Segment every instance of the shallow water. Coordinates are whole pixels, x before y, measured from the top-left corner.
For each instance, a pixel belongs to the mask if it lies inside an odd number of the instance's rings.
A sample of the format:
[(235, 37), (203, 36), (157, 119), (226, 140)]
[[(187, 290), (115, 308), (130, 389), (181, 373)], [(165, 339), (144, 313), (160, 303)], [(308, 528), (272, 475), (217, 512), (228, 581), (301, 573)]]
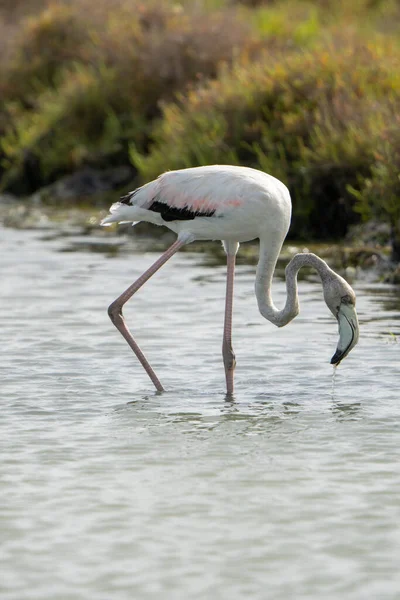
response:
[[(355, 283), (361, 329), (360, 343), (338, 369), (333, 388), (330, 360), (337, 343), (337, 326), (323, 302), (320, 285), (313, 279), (300, 282), (301, 314), (291, 325), (277, 330), (259, 315), (253, 293), (254, 267), (244, 265), (237, 268), (234, 315), (234, 344), (237, 362), (235, 400), (225, 399), (223, 367), (220, 355), (225, 267), (208, 265), (200, 253), (179, 253), (126, 305), (126, 318), (168, 392), (159, 395), (106, 315), (107, 305), (157, 257), (133, 242), (127, 251), (119, 252), (89, 252), (79, 238), (65, 239), (39, 232), (1, 229), (1, 360), (0, 364), (1, 426), (0, 499), (1, 568), (0, 587), (2, 600), (211, 599), (398, 599), (400, 595), (400, 396), (399, 391), (400, 293), (390, 286)], [(274, 299), (278, 306), (284, 302), (284, 282), (274, 281)]]

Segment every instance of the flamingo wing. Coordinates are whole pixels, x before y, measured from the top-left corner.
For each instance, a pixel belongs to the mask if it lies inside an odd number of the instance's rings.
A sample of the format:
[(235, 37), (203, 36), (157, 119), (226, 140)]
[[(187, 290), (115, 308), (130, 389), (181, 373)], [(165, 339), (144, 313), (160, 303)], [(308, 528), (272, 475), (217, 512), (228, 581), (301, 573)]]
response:
[[(157, 179), (142, 186), (122, 197), (118, 203), (114, 204), (111, 208), (112, 217), (108, 217), (104, 220), (104, 224), (118, 220), (121, 215), (121, 220), (129, 220), (129, 214), (134, 221), (147, 220), (159, 224), (177, 221), (189, 221), (201, 217), (222, 217), (229, 211), (239, 208), (245, 204), (247, 199), (259, 191), (259, 185), (258, 178), (267, 176), (252, 169), (241, 167), (214, 165), (205, 167), (197, 167), (163, 173)], [(135, 213), (127, 212), (128, 207), (135, 209)], [(156, 220), (149, 218), (151, 213), (156, 216)]]
[(178, 220), (192, 220), (198, 217), (212, 217), (216, 210), (194, 210), (188, 207), (183, 207), (179, 208), (169, 204), (155, 200), (148, 208), (148, 210), (159, 213), (164, 221), (168, 222)]
[(210, 198), (210, 189), (205, 189), (204, 181), (196, 181), (197, 185), (189, 178), (183, 177), (181, 172), (167, 172), (154, 181), (147, 184), (120, 198), (119, 204), (139, 207), (159, 214), (165, 222), (192, 220), (198, 217), (212, 217), (218, 207)]

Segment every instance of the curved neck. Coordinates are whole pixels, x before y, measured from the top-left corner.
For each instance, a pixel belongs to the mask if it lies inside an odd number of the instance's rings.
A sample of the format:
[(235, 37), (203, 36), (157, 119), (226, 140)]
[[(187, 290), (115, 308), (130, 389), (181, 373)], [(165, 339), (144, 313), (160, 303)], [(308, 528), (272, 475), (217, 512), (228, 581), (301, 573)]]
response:
[(271, 292), (273, 275), (281, 247), (278, 247), (267, 240), (260, 239), (260, 256), (257, 268), (255, 289), (259, 309), (261, 314), (268, 320), (280, 328), (285, 325), (298, 315), (299, 311), (299, 305), (297, 285), (297, 274), (301, 267), (306, 266), (314, 268), (320, 276), (323, 284), (330, 278), (332, 271), (324, 261), (314, 254), (310, 253), (304, 253), (295, 255), (287, 266), (285, 271), (286, 277), (287, 299), (284, 307), (281, 311), (274, 305)]

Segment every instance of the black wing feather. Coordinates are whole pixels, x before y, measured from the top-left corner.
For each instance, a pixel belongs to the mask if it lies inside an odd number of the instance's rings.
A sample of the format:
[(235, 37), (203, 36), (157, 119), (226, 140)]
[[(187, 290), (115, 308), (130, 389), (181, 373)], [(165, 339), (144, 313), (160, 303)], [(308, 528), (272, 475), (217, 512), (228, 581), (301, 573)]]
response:
[(131, 201), (135, 194), (139, 192), (141, 189), (141, 187), (138, 188), (132, 192), (129, 192), (128, 194), (121, 197), (119, 201), (121, 204), (130, 205), (133, 203)]
[(180, 208), (172, 207), (165, 203), (157, 201), (153, 201), (153, 202), (148, 209), (149, 210), (159, 213), (165, 222), (180, 220), (192, 220), (199, 216), (200, 217), (209, 217), (214, 216), (215, 210), (203, 211), (205, 212), (197, 211), (193, 211), (188, 208)]

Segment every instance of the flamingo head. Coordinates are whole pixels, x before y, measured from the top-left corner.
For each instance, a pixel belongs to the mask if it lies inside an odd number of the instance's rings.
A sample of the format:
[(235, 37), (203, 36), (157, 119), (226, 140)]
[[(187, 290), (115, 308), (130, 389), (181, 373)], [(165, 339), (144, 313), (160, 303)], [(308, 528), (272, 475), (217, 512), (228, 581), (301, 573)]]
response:
[(359, 337), (359, 326), (357, 314), (355, 306), (356, 302), (356, 297), (354, 292), (350, 285), (340, 276), (332, 272), (332, 275), (324, 286), (324, 296), (326, 304), (338, 321), (339, 339), (336, 351), (330, 362), (337, 366), (349, 353), (353, 347), (357, 344)]

